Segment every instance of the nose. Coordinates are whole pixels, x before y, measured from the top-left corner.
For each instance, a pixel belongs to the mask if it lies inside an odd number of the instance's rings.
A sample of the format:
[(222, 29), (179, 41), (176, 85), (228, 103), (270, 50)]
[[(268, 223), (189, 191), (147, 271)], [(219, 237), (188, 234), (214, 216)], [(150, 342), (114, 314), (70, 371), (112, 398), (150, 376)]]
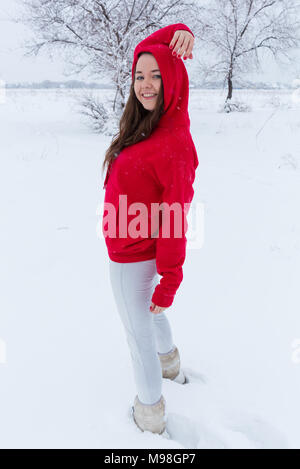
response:
[(152, 88), (151, 79), (149, 78), (145, 78), (143, 82), (143, 89), (147, 90)]

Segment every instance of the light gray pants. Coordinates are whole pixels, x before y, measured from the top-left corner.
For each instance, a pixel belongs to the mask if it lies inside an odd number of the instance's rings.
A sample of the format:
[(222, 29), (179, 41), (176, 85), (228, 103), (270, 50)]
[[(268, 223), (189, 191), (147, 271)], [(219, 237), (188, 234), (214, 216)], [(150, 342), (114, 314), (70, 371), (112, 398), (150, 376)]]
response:
[(155, 287), (159, 281), (156, 266), (156, 259), (127, 263), (118, 263), (109, 259), (109, 268), (111, 284), (117, 308), (125, 329), (126, 337), (129, 347), (133, 366), (138, 398), (143, 404), (154, 404), (159, 401), (162, 393), (162, 372), (158, 353), (162, 354), (170, 352), (174, 347), (171, 329), (165, 311), (155, 314), (150, 311), (151, 300)]

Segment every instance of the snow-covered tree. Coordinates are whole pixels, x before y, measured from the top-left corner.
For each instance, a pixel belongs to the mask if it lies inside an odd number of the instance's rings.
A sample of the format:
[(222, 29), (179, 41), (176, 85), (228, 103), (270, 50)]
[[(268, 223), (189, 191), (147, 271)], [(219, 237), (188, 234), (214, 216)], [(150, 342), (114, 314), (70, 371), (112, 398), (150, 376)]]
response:
[(232, 96), (234, 79), (242, 79), (242, 75), (255, 69), (259, 70), (262, 64), (263, 50), (269, 50), (278, 61), (283, 56), (289, 58), (289, 51), (299, 45), (300, 18), (299, 14), (300, 0), (211, 0), (205, 4), (205, 11), (203, 20), (206, 24), (205, 30), (201, 39), (204, 46), (204, 52), (208, 59), (200, 60), (201, 70), (206, 78), (220, 78), (224, 80), (224, 85), (227, 84), (228, 90), (225, 107), (229, 108)]
[[(22, 0), (23, 12), (17, 20), (29, 25), (33, 32), (33, 38), (23, 44), (26, 50), (25, 55), (36, 55), (44, 48), (52, 57), (59, 50), (63, 55), (71, 75), (85, 70), (89, 77), (95, 79), (104, 77), (115, 85), (115, 95), (112, 105), (114, 115), (119, 118), (125, 105), (125, 96), (131, 82), (131, 68), (134, 49), (138, 42), (157, 29), (173, 22), (188, 22), (191, 27), (192, 12), (195, 7), (194, 2), (190, 0), (162, 0), (158, 2), (149, 0)], [(92, 119), (100, 119), (104, 117), (101, 107), (89, 97), (85, 103), (85, 112), (90, 108), (90, 115)]]

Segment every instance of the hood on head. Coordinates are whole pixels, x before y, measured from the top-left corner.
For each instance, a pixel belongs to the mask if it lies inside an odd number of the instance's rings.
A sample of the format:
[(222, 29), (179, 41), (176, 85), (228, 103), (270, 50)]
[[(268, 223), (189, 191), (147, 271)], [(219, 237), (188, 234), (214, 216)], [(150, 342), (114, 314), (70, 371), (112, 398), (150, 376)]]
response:
[(164, 113), (159, 122), (157, 127), (170, 127), (173, 129), (177, 126), (185, 126), (190, 129), (190, 121), (188, 111), (189, 87), (189, 81), (186, 69), (182, 59), (172, 55), (172, 51), (167, 44), (155, 42), (150, 36), (139, 43), (134, 50), (134, 57), (132, 67), (132, 78), (133, 82), (135, 69), (139, 56), (142, 52), (148, 52), (152, 53), (156, 60), (160, 69), (163, 83), (164, 95)]

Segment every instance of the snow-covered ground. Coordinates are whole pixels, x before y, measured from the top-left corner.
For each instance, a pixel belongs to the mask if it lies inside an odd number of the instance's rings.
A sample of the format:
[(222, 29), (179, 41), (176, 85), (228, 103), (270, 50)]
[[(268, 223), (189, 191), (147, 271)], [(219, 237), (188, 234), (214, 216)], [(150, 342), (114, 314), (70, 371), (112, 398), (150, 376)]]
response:
[(164, 379), (163, 392), (167, 402), (169, 438), (141, 432), (131, 419), (130, 410), (136, 392), (128, 347), (109, 282), (107, 252), (103, 237), (99, 236), (100, 211), (104, 196), (101, 166), (110, 137), (91, 133), (76, 112), (74, 97), (80, 92), (62, 90), (43, 91), (7, 90), (5, 102), (0, 104), (0, 207), (1, 219), (0, 242), (0, 447), (9, 448), (300, 448), (300, 289), (300, 102), (290, 91), (238, 91), (235, 95), (252, 106), (252, 112), (227, 114), (216, 112), (225, 94), (220, 91), (190, 90), (191, 131), (199, 156), (193, 204), (204, 206), (204, 242), (202, 248), (188, 247), (183, 280), (173, 305), (167, 310), (184, 369), (193, 376), (192, 382), (184, 386)]

